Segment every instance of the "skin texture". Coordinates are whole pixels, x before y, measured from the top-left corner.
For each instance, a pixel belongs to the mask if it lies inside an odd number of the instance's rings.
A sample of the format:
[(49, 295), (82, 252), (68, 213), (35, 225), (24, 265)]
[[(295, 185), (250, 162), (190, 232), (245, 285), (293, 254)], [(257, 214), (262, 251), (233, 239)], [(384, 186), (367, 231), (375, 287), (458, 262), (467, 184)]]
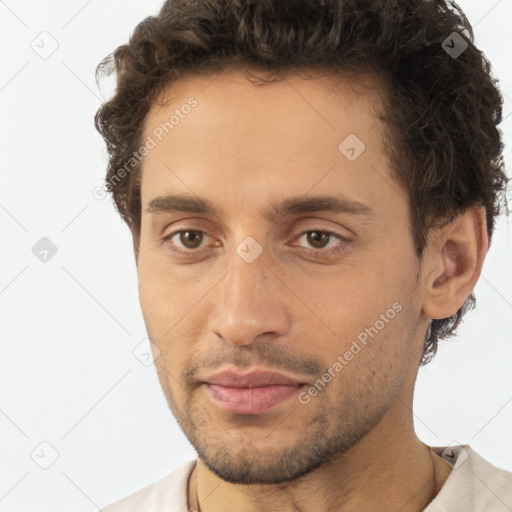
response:
[[(142, 176), (142, 222), (137, 260), (141, 306), (154, 351), (159, 380), (174, 416), (199, 455), (188, 486), (189, 507), (205, 512), (371, 510), (420, 511), (435, 497), (451, 468), (415, 436), (412, 411), (413, 393), (424, 336), (431, 318), (443, 318), (455, 313), (476, 284), (488, 246), (483, 210), (475, 207), (434, 232), (421, 262), (416, 256), (410, 231), (407, 199), (392, 177), (384, 152), (382, 125), (376, 116), (386, 91), (385, 84), (369, 76), (289, 74), (284, 81), (257, 86), (249, 82), (241, 69), (229, 68), (214, 76), (189, 76), (172, 85), (146, 118), (143, 140), (192, 96), (198, 103), (144, 158)], [(374, 325), (395, 303), (395, 313), (361, 348), (306, 405), (295, 395), (260, 415), (243, 415), (224, 411), (210, 400), (200, 380), (207, 374), (227, 368), (276, 370), (311, 386), (349, 349), (364, 329)], [(309, 197), (328, 194), (355, 200), (373, 210), (371, 214), (319, 212), (293, 213), (272, 219), (262, 214), (270, 204), (292, 196)], [(211, 201), (218, 214), (147, 210), (152, 199), (169, 194), (189, 195)], [(337, 147), (351, 133), (365, 143), (365, 150), (352, 162)], [(249, 264), (235, 250), (248, 236), (254, 238), (263, 252)], [(177, 256), (170, 248), (193, 253), (192, 257)], [(191, 239), (175, 233), (180, 230), (193, 231)], [(322, 235), (317, 232), (331, 232), (347, 240)], [(338, 246), (344, 250), (328, 255), (327, 251)]]

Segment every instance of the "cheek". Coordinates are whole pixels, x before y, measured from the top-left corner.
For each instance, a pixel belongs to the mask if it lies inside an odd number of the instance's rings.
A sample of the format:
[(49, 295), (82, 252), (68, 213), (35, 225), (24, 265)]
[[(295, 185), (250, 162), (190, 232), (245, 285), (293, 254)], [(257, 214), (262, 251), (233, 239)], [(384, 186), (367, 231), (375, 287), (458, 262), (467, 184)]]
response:
[(318, 316), (309, 315), (304, 316), (305, 330), (309, 331), (311, 343), (308, 348), (314, 353), (323, 354), (322, 359), (330, 368), (337, 362), (336, 369), (355, 381), (370, 375), (373, 370), (378, 374), (399, 371), (407, 357), (412, 336), (411, 314), (407, 312), (412, 299), (407, 276), (398, 277), (391, 272), (385, 273), (382, 268), (367, 266), (365, 268), (353, 267), (347, 271), (323, 280), (312, 280), (300, 288), (305, 301)]
[(186, 279), (179, 267), (171, 265), (160, 255), (145, 249), (142, 243), (137, 270), (138, 276), (138, 291), (140, 303), (146, 320), (149, 324), (162, 323), (172, 324), (180, 318), (180, 314), (183, 315), (187, 306), (198, 294), (196, 290), (198, 279)]
[(325, 277), (320, 276), (302, 283), (300, 277), (292, 277), (295, 281), (294, 287), (298, 290), (305, 304), (311, 308), (331, 331), (344, 337), (348, 335), (355, 336), (366, 328), (376, 325), (378, 330), (395, 322), (403, 308), (403, 299), (407, 294), (408, 290), (404, 283), (389, 277), (384, 281), (379, 282), (383, 274), (381, 269), (359, 268), (344, 269)]
[(161, 287), (159, 280), (154, 278), (151, 272), (143, 271), (139, 273), (139, 299), (146, 327), (151, 341), (158, 346), (161, 353), (159, 360), (161, 362), (170, 346), (167, 340), (171, 340), (174, 334), (175, 327), (179, 320), (179, 313), (174, 296), (170, 291), (168, 287)]
[(379, 330), (380, 324), (359, 329), (359, 335), (352, 335), (343, 340), (343, 348), (333, 355), (331, 365), (336, 361), (338, 362), (333, 380), (332, 396), (343, 397), (352, 402), (357, 401), (375, 406), (389, 404), (398, 390), (406, 372), (410, 356), (411, 341), (415, 332), (404, 308), (388, 323)]
[(160, 350), (160, 355), (155, 362), (165, 366), (169, 372), (172, 368), (173, 375), (179, 371), (186, 368), (195, 346), (194, 341), (200, 338), (204, 323), (204, 319), (196, 316), (202, 314), (202, 309), (196, 306), (204, 299), (208, 289), (206, 279), (191, 278), (170, 265), (164, 265), (160, 262), (158, 257), (146, 257), (142, 250), (138, 268), (138, 287), (139, 299), (145, 323), (150, 339)]

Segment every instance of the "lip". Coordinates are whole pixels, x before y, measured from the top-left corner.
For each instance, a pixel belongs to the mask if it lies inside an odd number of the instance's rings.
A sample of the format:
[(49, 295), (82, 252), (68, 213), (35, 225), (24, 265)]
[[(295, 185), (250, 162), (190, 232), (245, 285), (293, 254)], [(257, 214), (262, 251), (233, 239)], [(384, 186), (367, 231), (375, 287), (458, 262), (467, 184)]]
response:
[(209, 398), (218, 406), (228, 412), (243, 414), (258, 414), (268, 411), (298, 393), (304, 384), (296, 379), (271, 371), (253, 371), (245, 374), (229, 370), (218, 373), (206, 378), (203, 384)]
[(211, 384), (228, 387), (241, 388), (252, 388), (276, 385), (297, 386), (303, 383), (298, 380), (291, 378), (277, 372), (265, 370), (254, 370), (250, 372), (243, 373), (232, 370), (226, 370), (201, 379), (206, 383)]

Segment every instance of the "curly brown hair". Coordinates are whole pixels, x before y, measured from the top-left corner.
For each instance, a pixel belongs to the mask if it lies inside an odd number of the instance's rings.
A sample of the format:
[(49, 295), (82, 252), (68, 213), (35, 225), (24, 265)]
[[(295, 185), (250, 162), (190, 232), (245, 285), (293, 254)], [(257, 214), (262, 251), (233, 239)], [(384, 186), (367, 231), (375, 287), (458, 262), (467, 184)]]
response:
[[(186, 73), (215, 73), (237, 63), (269, 72), (278, 80), (282, 71), (298, 69), (367, 72), (387, 79), (392, 87), (383, 118), (387, 127), (388, 153), (395, 179), (407, 194), (410, 206), (410, 223), (417, 256), (421, 259), (430, 229), (452, 219), (471, 206), (485, 206), (489, 244), (496, 217), (501, 213), (507, 184), (502, 155), (503, 145), (498, 125), (502, 119), (502, 98), (488, 60), (474, 45), (473, 29), (457, 3), (437, 0), (167, 0), (156, 16), (147, 17), (135, 29), (128, 42), (103, 59), (96, 69), (96, 82), (115, 72), (117, 83), (116, 92), (96, 113), (95, 126), (106, 142), (109, 158), (106, 184), (122, 217), (131, 229), (136, 254), (138, 250), (141, 211), (139, 162), (128, 172), (120, 172), (141, 146), (143, 124), (151, 106), (168, 86)], [(427, 364), (436, 353), (438, 341), (454, 334), (465, 313), (476, 305), (472, 292), (459, 310), (451, 317), (433, 320), (426, 333), (421, 364)], [(454, 47), (454, 37), (468, 46), (460, 55), (449, 54), (445, 46)]]

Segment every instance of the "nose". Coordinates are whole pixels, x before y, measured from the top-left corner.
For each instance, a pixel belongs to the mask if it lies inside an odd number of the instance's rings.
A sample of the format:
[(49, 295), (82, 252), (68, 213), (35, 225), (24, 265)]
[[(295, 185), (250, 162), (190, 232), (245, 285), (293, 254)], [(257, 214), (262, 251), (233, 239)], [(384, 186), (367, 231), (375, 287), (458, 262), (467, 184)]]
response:
[(265, 250), (253, 263), (247, 263), (234, 249), (228, 265), (231, 269), (217, 288), (218, 300), (211, 317), (211, 329), (224, 340), (234, 345), (248, 345), (258, 338), (264, 335), (276, 337), (284, 335), (289, 327), (289, 319), (286, 306), (286, 288), (268, 266), (268, 260), (265, 256)]

